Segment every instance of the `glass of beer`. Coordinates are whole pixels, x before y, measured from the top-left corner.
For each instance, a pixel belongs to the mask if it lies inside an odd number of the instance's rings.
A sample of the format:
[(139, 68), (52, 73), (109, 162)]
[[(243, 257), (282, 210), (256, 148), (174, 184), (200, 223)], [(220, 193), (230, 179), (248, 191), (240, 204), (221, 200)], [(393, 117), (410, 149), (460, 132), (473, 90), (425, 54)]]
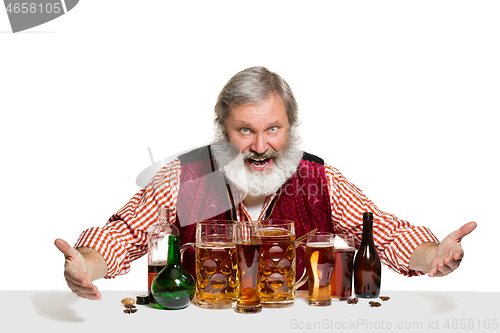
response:
[[(197, 223), (196, 228), (196, 234), (194, 247), (196, 255), (196, 305), (203, 308), (216, 309), (232, 308), (236, 299), (236, 293), (238, 285), (237, 278), (236, 246), (234, 240), (234, 221), (226, 221), (216, 220), (214, 221), (202, 221)], [(188, 243), (182, 246), (182, 253), (188, 247), (194, 244)]]
[(259, 265), (259, 289), (261, 302), (263, 307), (278, 308), (293, 306), (295, 299), (296, 290), (305, 283), (307, 277), (305, 271), (300, 280), (296, 282), (296, 250), (294, 222), (289, 220), (269, 219), (261, 221), (263, 227), (257, 233), (261, 238), (262, 247)]
[(262, 244), (258, 232), (262, 228), (262, 224), (255, 222), (244, 222), (235, 224), (235, 237), (238, 271), (238, 281), (237, 298), (235, 311), (239, 313), (256, 313), (261, 312), (262, 307), (260, 299), (260, 295), (258, 287), (259, 267), (259, 261)]
[(325, 232), (320, 232), (308, 235), (305, 252), (305, 261), (308, 278), (308, 304), (312, 306), (327, 306), (331, 305), (331, 279), (334, 268), (335, 261), (334, 234)]
[(355, 252), (355, 240), (353, 236), (339, 234), (335, 234), (334, 242), (335, 252), (335, 264), (334, 271), (331, 278), (331, 294), (332, 298), (341, 301), (346, 301), (351, 296), (352, 290), (353, 259)]

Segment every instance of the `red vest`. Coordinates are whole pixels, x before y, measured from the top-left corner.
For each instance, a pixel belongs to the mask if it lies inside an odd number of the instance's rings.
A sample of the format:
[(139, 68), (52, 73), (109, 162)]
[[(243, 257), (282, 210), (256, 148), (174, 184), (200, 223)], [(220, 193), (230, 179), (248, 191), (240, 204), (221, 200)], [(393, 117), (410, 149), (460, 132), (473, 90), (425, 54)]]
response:
[[(213, 161), (209, 147), (207, 146), (180, 156), (181, 166), (180, 184), (176, 208), (177, 212), (176, 224), (180, 231), (181, 237), (181, 244), (188, 243), (194, 243), (195, 231), (195, 222), (202, 220), (236, 220), (233, 198), (227, 182), (217, 169), (217, 165)], [(285, 219), (295, 221), (296, 239), (315, 229), (324, 232), (333, 232), (329, 194), (326, 176), (322, 159), (305, 152), (295, 174), (283, 184), (268, 210), (265, 219)], [(194, 251), (187, 250), (184, 254), (183, 266), (194, 276)], [(304, 269), (303, 251), (297, 251), (296, 259), (297, 271), (297, 277), (301, 276)]]

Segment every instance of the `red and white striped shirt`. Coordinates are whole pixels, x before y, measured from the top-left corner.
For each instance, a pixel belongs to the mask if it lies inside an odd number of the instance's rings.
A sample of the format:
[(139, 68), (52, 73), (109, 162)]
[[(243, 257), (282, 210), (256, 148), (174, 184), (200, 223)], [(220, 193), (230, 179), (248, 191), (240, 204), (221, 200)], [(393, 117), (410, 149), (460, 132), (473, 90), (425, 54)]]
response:
[[(104, 227), (95, 227), (84, 230), (74, 247), (92, 247), (101, 253), (107, 262), (108, 270), (106, 278), (111, 278), (127, 273), (130, 269), (130, 263), (146, 254), (148, 249), (147, 236), (149, 228), (158, 221), (158, 211), (160, 207), (166, 207), (170, 209), (170, 217), (172, 224), (175, 220), (178, 188), (168, 184), (179, 184), (181, 169), (180, 161), (176, 159), (161, 169), (146, 187), (133, 196), (128, 203), (111, 217)], [(409, 222), (399, 219), (395, 216), (381, 211), (354, 185), (347, 180), (336, 168), (325, 164), (325, 170), (328, 183), (332, 218), (335, 232), (355, 236), (357, 246), (361, 242), (362, 232), (362, 218), (363, 212), (370, 211), (374, 214), (373, 233), (374, 241), (382, 262), (391, 269), (403, 275), (410, 276), (421, 275), (425, 273), (409, 270), (409, 260), (414, 249), (420, 244), (426, 242), (440, 242), (428, 228), (420, 226), (413, 226)], [(236, 206), (236, 213), (238, 221), (248, 221), (252, 220), (243, 202)], [(259, 219), (264, 218), (275, 194), (266, 197)]]

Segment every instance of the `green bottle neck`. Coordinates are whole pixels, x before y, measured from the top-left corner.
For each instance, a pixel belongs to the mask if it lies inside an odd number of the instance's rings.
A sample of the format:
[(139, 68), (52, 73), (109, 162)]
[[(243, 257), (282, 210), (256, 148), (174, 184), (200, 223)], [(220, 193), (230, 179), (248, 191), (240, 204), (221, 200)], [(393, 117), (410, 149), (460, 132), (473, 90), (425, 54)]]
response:
[(167, 264), (170, 265), (180, 265), (180, 237), (176, 235), (169, 235), (168, 242), (168, 251)]

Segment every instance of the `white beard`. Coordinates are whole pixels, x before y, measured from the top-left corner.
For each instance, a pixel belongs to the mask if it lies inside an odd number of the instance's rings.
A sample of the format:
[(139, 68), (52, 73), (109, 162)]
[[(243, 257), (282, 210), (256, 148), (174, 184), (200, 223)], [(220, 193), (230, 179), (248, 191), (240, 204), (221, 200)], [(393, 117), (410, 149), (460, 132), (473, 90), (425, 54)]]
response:
[(273, 158), (274, 164), (261, 171), (250, 169), (245, 166), (244, 162), (249, 152), (241, 154), (236, 146), (219, 137), (218, 141), (211, 146), (213, 157), (225, 175), (239, 190), (243, 192), (241, 200), (248, 195), (253, 197), (260, 196), (267, 196), (277, 192), (284, 183), (295, 173), (303, 155), (303, 151), (298, 148), (300, 138), (293, 128), (289, 134), (288, 142), (281, 152), (277, 152), (277, 157)]

